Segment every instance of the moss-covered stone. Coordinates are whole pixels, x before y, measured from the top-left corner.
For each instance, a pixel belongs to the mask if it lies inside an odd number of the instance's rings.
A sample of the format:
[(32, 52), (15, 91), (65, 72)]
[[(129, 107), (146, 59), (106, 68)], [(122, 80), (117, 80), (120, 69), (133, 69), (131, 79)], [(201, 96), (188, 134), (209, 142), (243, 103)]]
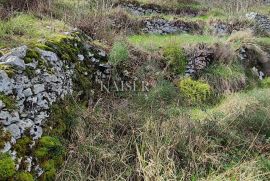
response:
[(15, 103), (16, 103), (14, 99), (10, 96), (5, 95), (5, 94), (0, 92), (0, 100), (4, 102), (2, 103), (4, 103), (6, 108), (10, 110), (13, 110), (17, 108)]
[(46, 47), (47, 46), (46, 50), (55, 52), (59, 56), (61, 60), (64, 60), (75, 63), (78, 59), (78, 55), (80, 52), (80, 48), (77, 46), (82, 43), (77, 39), (72, 37), (64, 36), (59, 36), (59, 37), (53, 40), (50, 40), (45, 43)]
[(34, 179), (32, 175), (30, 174), (32, 173), (24, 172), (20, 172), (16, 174), (15, 179), (17, 181), (34, 181)]
[(3, 149), (5, 145), (5, 143), (10, 141), (12, 136), (11, 135), (9, 132), (5, 131), (4, 131), (2, 127), (0, 127), (0, 149)]
[(9, 78), (12, 78), (15, 74), (15, 70), (13, 69), (14, 68), (8, 65), (0, 65), (0, 70), (4, 70), (7, 74)]
[(0, 180), (3, 180), (4, 181), (12, 178), (15, 173), (15, 164), (11, 157), (11, 156), (7, 155), (9, 154), (0, 153)]
[[(71, 97), (67, 97), (66, 100), (61, 101), (56, 104), (52, 105), (52, 110), (50, 118), (48, 119), (46, 123), (47, 123), (46, 128), (44, 129), (45, 133), (50, 135), (68, 138), (71, 131), (76, 125), (77, 123), (77, 119), (79, 115), (78, 105), (78, 101), (76, 106), (74, 102), (74, 101)], [(46, 129), (50, 127), (54, 129)]]
[(24, 59), (25, 63), (27, 64), (33, 62), (33, 58), (35, 60), (39, 60), (40, 58), (40, 54), (37, 50), (33, 49), (28, 49), (26, 53), (26, 55)]

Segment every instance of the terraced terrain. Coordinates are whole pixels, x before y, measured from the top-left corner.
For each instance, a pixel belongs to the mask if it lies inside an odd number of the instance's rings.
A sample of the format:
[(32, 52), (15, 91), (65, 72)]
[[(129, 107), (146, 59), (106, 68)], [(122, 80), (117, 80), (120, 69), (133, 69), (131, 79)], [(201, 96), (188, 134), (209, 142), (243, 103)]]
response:
[(236, 1), (229, 3), (218, 1), (160, 1), (141, 0), (135, 1), (120, 0), (116, 2), (106, 1), (85, 1), (75, 2), (67, 0), (60, 0), (46, 4), (46, 1), (21, 4), (13, 0), (0, 3), (0, 18), (0, 139), (0, 180), (22, 181), (43, 180), (150, 180), (196, 180), (219, 181), (228, 180), (265, 181), (270, 179), (270, 50), (270, 8), (266, 1)]

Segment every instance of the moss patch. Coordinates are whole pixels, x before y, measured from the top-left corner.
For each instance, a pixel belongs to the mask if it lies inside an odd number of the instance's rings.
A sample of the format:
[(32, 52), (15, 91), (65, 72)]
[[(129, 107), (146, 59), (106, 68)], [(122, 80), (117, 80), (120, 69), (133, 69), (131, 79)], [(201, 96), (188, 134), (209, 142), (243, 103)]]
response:
[(31, 150), (29, 146), (30, 145), (32, 141), (30, 137), (24, 136), (18, 140), (17, 141), (15, 145), (14, 144), (14, 149), (17, 153), (19, 156), (23, 156), (28, 155)]
[(8, 110), (13, 110), (17, 108), (15, 104), (15, 100), (10, 96), (5, 95), (5, 94), (0, 92), (0, 100), (2, 100)]
[(65, 153), (64, 147), (58, 138), (49, 136), (43, 136), (39, 141), (37, 147), (37, 148), (34, 153), (34, 154), (41, 162), (41, 166), (44, 170), (46, 172), (42, 175), (41, 180), (54, 180), (56, 171), (57, 168), (60, 167), (63, 161), (63, 157)]
[(16, 179), (16, 181), (34, 181), (34, 179), (32, 175), (30, 174), (32, 173), (24, 172), (20, 172), (18, 173), (17, 173), (15, 177)]
[(0, 153), (0, 180), (4, 180), (11, 179), (12, 177), (15, 173), (15, 164), (11, 157), (7, 154)]
[(9, 78), (12, 78), (15, 74), (15, 70), (13, 69), (14, 68), (8, 65), (0, 65), (0, 70), (4, 70), (7, 74)]

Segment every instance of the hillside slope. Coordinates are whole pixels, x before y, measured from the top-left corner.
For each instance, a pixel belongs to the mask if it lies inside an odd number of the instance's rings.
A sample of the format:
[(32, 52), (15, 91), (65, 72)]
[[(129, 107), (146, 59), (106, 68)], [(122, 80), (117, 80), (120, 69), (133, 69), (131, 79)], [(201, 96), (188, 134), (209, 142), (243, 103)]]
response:
[(228, 2), (207, 0), (198, 2), (182, 0), (164, 1), (139, 0), (99, 1), (72, 1), (68, 0), (48, 1), (29, 1), (0, 1), (0, 157), (0, 180), (23, 181), (41, 180), (45, 181), (58, 180), (205, 180), (213, 181), (220, 180), (270, 180), (270, 12), (269, 3), (265, 1), (254, 1)]

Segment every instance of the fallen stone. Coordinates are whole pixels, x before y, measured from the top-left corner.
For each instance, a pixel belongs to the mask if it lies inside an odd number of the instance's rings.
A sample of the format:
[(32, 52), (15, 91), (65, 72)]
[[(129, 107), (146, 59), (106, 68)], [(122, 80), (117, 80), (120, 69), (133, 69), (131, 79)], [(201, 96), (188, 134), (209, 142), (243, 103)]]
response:
[(41, 92), (45, 91), (45, 87), (44, 84), (37, 84), (33, 86), (33, 90), (34, 94), (37, 94)]
[(12, 137), (16, 138), (14, 139), (19, 139), (21, 136), (21, 132), (18, 125), (14, 124), (10, 124), (12, 125), (7, 126), (5, 129), (11, 133)]

